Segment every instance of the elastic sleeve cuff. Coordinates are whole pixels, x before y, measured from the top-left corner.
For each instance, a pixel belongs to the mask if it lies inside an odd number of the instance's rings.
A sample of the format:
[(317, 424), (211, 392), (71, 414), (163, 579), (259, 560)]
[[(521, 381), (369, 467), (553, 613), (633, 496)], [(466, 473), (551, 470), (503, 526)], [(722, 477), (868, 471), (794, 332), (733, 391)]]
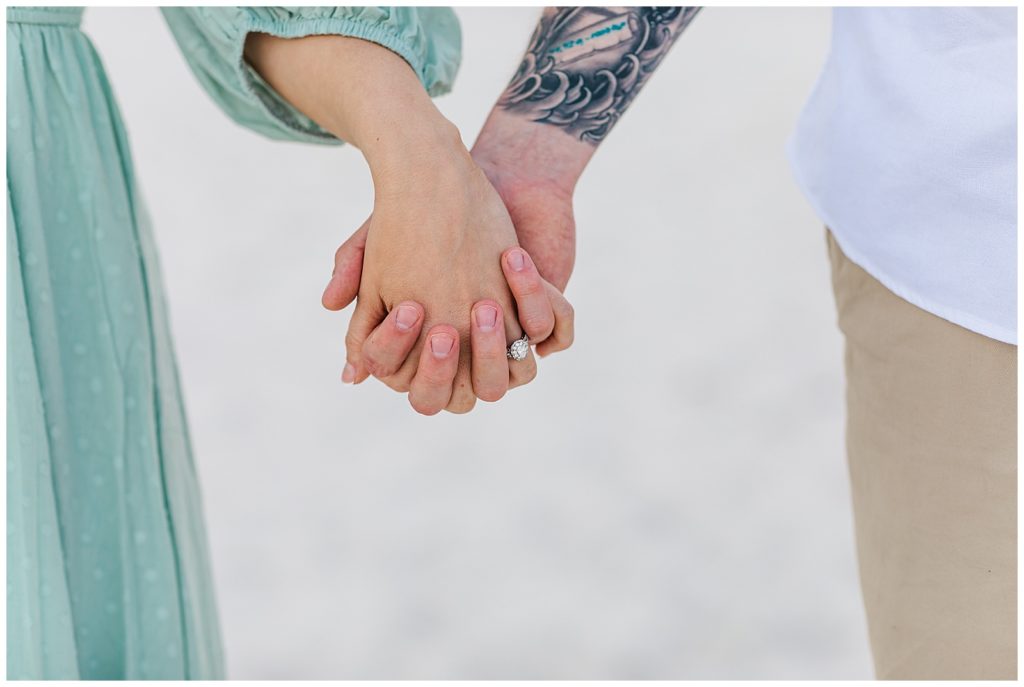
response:
[(285, 100), (245, 61), (243, 53), (245, 42), (249, 33), (264, 33), (282, 38), (294, 38), (312, 35), (339, 35), (367, 40), (388, 49), (402, 57), (410, 65), (431, 96), (445, 91), (436, 83), (430, 83), (423, 61), (419, 54), (392, 26), (357, 21), (346, 18), (329, 18), (301, 19), (281, 21), (259, 17), (251, 17), (237, 44), (236, 64), (241, 81), (267, 116), (287, 127), (290, 133), (287, 138), (315, 143), (340, 144), (340, 140), (325, 130)]

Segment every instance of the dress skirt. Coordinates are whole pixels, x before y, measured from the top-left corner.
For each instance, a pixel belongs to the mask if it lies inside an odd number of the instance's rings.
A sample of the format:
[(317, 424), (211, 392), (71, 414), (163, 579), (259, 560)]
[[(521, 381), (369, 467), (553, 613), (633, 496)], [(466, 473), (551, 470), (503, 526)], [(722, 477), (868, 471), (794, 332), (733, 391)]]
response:
[(218, 678), (222, 673), (219, 633), (200, 500), (156, 257), (148, 220), (136, 187), (125, 130), (98, 56), (78, 26), (81, 9), (10, 8), (7, 17), (7, 233), (8, 357), (7, 362), (8, 678), (78, 679)]

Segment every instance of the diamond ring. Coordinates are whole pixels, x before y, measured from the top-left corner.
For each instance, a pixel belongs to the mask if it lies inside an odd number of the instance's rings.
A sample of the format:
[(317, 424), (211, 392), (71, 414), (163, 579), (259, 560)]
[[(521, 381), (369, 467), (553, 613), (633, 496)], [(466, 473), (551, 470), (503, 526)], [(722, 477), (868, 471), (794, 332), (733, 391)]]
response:
[(511, 343), (507, 350), (507, 358), (517, 361), (521, 361), (527, 358), (529, 350), (529, 341), (528, 337), (525, 333), (522, 337)]

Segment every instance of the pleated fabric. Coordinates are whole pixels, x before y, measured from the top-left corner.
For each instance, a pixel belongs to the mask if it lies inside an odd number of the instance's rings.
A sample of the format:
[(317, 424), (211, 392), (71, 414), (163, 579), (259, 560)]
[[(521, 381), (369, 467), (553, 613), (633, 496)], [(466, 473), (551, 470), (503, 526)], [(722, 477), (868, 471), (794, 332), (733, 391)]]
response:
[[(200, 497), (150, 223), (136, 185), (125, 129), (99, 58), (80, 27), (81, 8), (7, 8), (7, 284), (8, 299), (7, 648), (9, 679), (207, 679), (223, 677), (223, 658)], [(240, 61), (246, 34), (254, 29), (295, 36), (317, 33), (373, 36), (402, 50), (429, 90), (445, 91), (458, 67), (459, 34), (451, 11), (377, 8), (275, 8), (180, 8), (164, 12), (202, 85), (232, 118), (266, 135), (293, 140), (337, 142), (277, 96)]]
[(8, 668), (11, 678), (153, 678), (219, 677), (223, 668), (198, 490), (149, 223), (137, 193), (124, 128), (98, 58), (86, 37), (71, 22), (73, 12), (50, 10), (56, 22), (47, 24), (42, 9), (22, 18), (12, 8), (7, 23), (8, 97), (8, 570)]

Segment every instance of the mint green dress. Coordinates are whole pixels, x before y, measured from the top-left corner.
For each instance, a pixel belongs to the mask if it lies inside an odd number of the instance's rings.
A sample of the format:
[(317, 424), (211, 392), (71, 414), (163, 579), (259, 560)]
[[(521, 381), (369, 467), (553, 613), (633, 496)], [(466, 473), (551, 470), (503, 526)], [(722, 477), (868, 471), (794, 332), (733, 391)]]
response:
[[(79, 26), (82, 10), (75, 8), (8, 8), (7, 13), (7, 292), (8, 296), (7, 403), (7, 662), (9, 678), (70, 679), (219, 678), (224, 665), (200, 499), (155, 249), (146, 212), (137, 187), (125, 129), (98, 56)], [(217, 8), (165, 8), (164, 15), (195, 76), (220, 107), (237, 122), (272, 138), (338, 144), (336, 140), (281, 99), (241, 59), (246, 33), (263, 32), (290, 38), (320, 33), (353, 36), (379, 43), (404, 57), (432, 95), (448, 90), (458, 66), (461, 34), (451, 10), (422, 8)]]

